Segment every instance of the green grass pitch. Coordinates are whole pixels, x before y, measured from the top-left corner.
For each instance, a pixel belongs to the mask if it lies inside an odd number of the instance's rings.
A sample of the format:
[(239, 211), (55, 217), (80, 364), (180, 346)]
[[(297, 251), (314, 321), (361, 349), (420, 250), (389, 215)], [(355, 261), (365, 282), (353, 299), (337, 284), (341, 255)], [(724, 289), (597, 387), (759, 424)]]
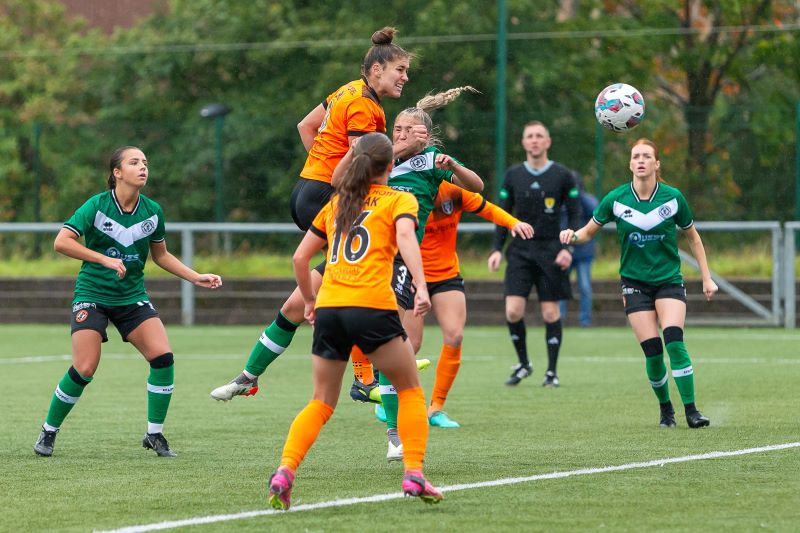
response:
[[(448, 491), (442, 504), (430, 507), (408, 498), (233, 519), (181, 528), (193, 531), (567, 531), (590, 530), (623, 531), (792, 531), (800, 525), (800, 447), (609, 472), (595, 472), (591, 469), (720, 451), (733, 451), (800, 441), (800, 333), (775, 329), (687, 329), (686, 340), (694, 364), (698, 407), (713, 421), (710, 429), (688, 430), (673, 381), (670, 388), (678, 413), (678, 429), (658, 428), (658, 406), (647, 381), (642, 353), (629, 329), (566, 329), (559, 369), (560, 389), (541, 388), (545, 360), (543, 328), (529, 327), (528, 342), (536, 373), (515, 388), (504, 386), (514, 353), (504, 327), (467, 328), (461, 369), (445, 409), (464, 426), (457, 430), (430, 429), (425, 472), (437, 487), (589, 469), (584, 475)], [(140, 447), (146, 424), (146, 362), (112, 330), (97, 375), (61, 429), (53, 458), (39, 458), (31, 451), (57, 382), (69, 365), (69, 326), (1, 325), (0, 334), (2, 380), (0, 450), (4, 510), (0, 531), (92, 531), (267, 509), (265, 481), (277, 465), (289, 424), (310, 397), (310, 329), (302, 326), (291, 347), (266, 372), (257, 396), (217, 404), (207, 393), (239, 373), (260, 327), (167, 327), (176, 359), (176, 384), (165, 433), (179, 458), (163, 459)], [(400, 492), (401, 466), (385, 462), (385, 433), (367, 405), (349, 401), (349, 371), (339, 406), (298, 471), (292, 506)], [(441, 338), (437, 328), (427, 328), (421, 356), (436, 359)], [(422, 374), (427, 399), (435, 376), (433, 367)]]

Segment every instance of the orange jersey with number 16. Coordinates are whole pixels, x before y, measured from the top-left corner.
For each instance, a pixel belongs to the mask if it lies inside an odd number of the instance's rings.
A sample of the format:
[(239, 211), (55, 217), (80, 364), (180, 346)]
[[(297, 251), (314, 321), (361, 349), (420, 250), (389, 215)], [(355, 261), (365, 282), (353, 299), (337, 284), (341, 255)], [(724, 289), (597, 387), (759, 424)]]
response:
[(449, 182), (442, 182), (439, 188), (434, 207), (429, 216), (425, 229), (424, 237), (420, 246), (421, 250), (426, 281), (429, 283), (451, 279), (459, 275), (459, 263), (456, 251), (457, 227), (464, 210), (474, 213), (497, 224), (510, 228), (519, 223), (517, 219), (499, 207), (489, 202), (480, 194), (467, 191)]
[(346, 235), (336, 234), (335, 229), (335, 211), (338, 198), (336, 194), (322, 209), (313, 222), (310, 230), (316, 235), (327, 240), (328, 246), (325, 270), (321, 287), (317, 294), (316, 307), (364, 307), (385, 310), (397, 310), (396, 298), (392, 289), (393, 260), (398, 251), (395, 223), (399, 218), (409, 217), (417, 221), (418, 203), (410, 193), (395, 190), (383, 185), (372, 185), (364, 203), (364, 208)]
[(329, 95), (323, 104), (326, 112), (300, 175), (303, 178), (330, 183), (334, 168), (349, 149), (349, 136), (358, 136), (374, 132), (386, 133), (386, 118), (377, 95), (362, 78), (348, 83)]

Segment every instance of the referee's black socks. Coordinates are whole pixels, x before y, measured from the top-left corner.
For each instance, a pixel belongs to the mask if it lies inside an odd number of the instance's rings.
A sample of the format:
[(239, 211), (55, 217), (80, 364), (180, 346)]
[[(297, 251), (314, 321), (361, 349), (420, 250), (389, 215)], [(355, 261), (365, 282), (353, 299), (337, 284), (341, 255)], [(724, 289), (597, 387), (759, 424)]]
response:
[(545, 337), (547, 346), (548, 360), (548, 372), (556, 373), (557, 359), (558, 359), (562, 338), (562, 322), (560, 319), (550, 323), (545, 322)]
[(525, 366), (529, 366), (530, 364), (527, 351), (526, 340), (526, 329), (524, 319), (521, 319), (517, 322), (507, 322), (511, 340), (517, 353), (518, 359), (521, 365)]

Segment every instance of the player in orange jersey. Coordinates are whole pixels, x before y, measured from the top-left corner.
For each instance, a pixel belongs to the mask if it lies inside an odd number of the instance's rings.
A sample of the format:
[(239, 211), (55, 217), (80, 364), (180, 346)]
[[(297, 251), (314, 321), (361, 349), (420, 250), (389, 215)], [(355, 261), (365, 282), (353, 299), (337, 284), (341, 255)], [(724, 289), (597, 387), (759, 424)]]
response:
[[(408, 79), (408, 69), (412, 55), (392, 42), (396, 29), (388, 27), (373, 33), (372, 44), (361, 65), (362, 78), (348, 83), (336, 90), (304, 117), (297, 126), (303, 143), (309, 153), (300, 178), (292, 193), (290, 202), (292, 218), (301, 230), (306, 231), (323, 205), (327, 203), (332, 194), (331, 177), (334, 169), (356, 139), (370, 132), (386, 132), (386, 117), (380, 104), (382, 98), (399, 98)], [(250, 396), (258, 391), (258, 378), (266, 369), (290, 344), (297, 328), (304, 321), (302, 296), (296, 288), (283, 305), (275, 319), (263, 332), (254, 346), (242, 372), (231, 381), (213, 390), (210, 395), (216, 400), (227, 401), (238, 395)], [(312, 276), (315, 289), (320, 286), (324, 262)]]
[[(293, 256), (294, 271), (305, 306), (305, 317), (314, 327), (312, 368), (314, 388), (313, 398), (297, 416), (290, 428), (278, 468), (269, 481), (269, 501), (272, 508), (288, 510), (296, 470), (336, 406), (351, 349), (357, 345), (393, 383), (399, 397), (398, 428), (405, 448), (403, 490), (405, 494), (419, 497), (427, 503), (438, 503), (443, 495), (423, 477), (422, 468), (428, 432), (424, 395), (418, 377), (414, 356), (399, 317), (395, 295), (391, 286), (393, 261), (398, 249), (414, 279), (415, 292), (413, 313), (421, 316), (431, 307), (415, 232), (419, 205), (411, 194), (391, 189), (387, 184), (393, 157), (392, 143), (384, 134), (373, 133), (363, 136), (353, 151), (353, 160), (344, 176), (336, 181), (336, 195), (318, 214)], [(310, 259), (328, 244), (323, 283), (316, 294), (309, 269)]]
[[(424, 270), (433, 309), (443, 334), (443, 343), (436, 370), (436, 375), (428, 413), (430, 426), (446, 428), (461, 427), (442, 410), (460, 365), (461, 349), (466, 318), (466, 303), (463, 279), (460, 274), (458, 257), (456, 252), (457, 228), (463, 211), (472, 212), (490, 221), (509, 229), (514, 237), (529, 239), (533, 234), (533, 229), (529, 224), (522, 222), (476, 193), (470, 192), (444, 181), (439, 188), (433, 210), (429, 216), (421, 246)], [(403, 323), (415, 352), (419, 350), (422, 342), (424, 318), (410, 313), (404, 316)]]

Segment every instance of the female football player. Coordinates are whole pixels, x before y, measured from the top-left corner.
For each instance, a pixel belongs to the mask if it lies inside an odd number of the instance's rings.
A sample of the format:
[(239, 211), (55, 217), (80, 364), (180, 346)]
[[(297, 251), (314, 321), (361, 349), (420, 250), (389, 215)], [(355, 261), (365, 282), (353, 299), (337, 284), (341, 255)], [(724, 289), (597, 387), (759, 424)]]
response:
[[(580, 230), (566, 229), (560, 233), (561, 242), (579, 244), (590, 241), (604, 224), (614, 221), (621, 249), (620, 270), (623, 305), (634, 333), (646, 357), (646, 371), (653, 390), (660, 404), (660, 427), (676, 427), (675, 415), (669, 394), (667, 371), (663, 356), (664, 344), (668, 353), (673, 377), (683, 402), (688, 426), (693, 429), (708, 426), (711, 422), (696, 408), (692, 363), (684, 341), (684, 327), (686, 312), (686, 293), (681, 272), (675, 225), (684, 230), (700, 269), (705, 297), (710, 300), (719, 288), (711, 277), (702, 241), (693, 223), (693, 215), (685, 198), (679, 190), (664, 183), (660, 176), (660, 162), (657, 146), (650, 140), (640, 139), (632, 146), (630, 164), (633, 180), (613, 190), (603, 198), (589, 222)], [(659, 333), (659, 324), (663, 333), (663, 345)]]
[[(428, 432), (424, 398), (412, 352), (401, 324), (391, 283), (391, 264), (399, 251), (414, 279), (415, 291), (413, 313), (424, 314), (430, 306), (419, 249), (414, 232), (418, 213), (417, 203), (412, 195), (388, 187), (387, 182), (392, 166), (392, 144), (384, 134), (372, 133), (363, 137), (352, 151), (352, 161), (344, 175), (335, 182), (336, 194), (317, 216), (294, 254), (293, 263), (299, 290), (303, 298), (305, 318), (314, 326), (312, 369), (314, 389), (313, 398), (297, 416), (290, 428), (278, 468), (269, 480), (269, 501), (272, 508), (288, 510), (297, 468), (334, 411), (351, 349), (357, 345), (393, 383), (399, 397), (399, 429), (405, 448), (402, 489), (405, 494), (419, 497), (427, 503), (438, 503), (443, 495), (423, 477), (422, 468)], [(316, 294), (309, 269), (310, 259), (328, 244), (325, 272), (321, 286)]]
[[(140, 193), (149, 179), (148, 163), (142, 151), (136, 147), (126, 146), (116, 150), (110, 160), (109, 190), (91, 197), (67, 220), (55, 239), (54, 247), (57, 252), (82, 261), (72, 303), (72, 365), (61, 379), (54, 392), (46, 419), (33, 451), (42, 456), (52, 456), (56, 436), (64, 420), (93, 378), (100, 361), (102, 343), (108, 340), (106, 332), (109, 320), (117, 329), (123, 340), (134, 345), (149, 363), (150, 371), (147, 383), (148, 405), (148, 422), (142, 445), (162, 456), (175, 456), (162, 432), (173, 390), (174, 372), (173, 355), (164, 326), (144, 287), (143, 271), (148, 254), (152, 254), (154, 262), (165, 270), (198, 286), (215, 289), (223, 284), (220, 276), (213, 274), (199, 274), (185, 265), (168, 251), (166, 246), (164, 214), (159, 204)], [(85, 245), (78, 241), (84, 236)]]

